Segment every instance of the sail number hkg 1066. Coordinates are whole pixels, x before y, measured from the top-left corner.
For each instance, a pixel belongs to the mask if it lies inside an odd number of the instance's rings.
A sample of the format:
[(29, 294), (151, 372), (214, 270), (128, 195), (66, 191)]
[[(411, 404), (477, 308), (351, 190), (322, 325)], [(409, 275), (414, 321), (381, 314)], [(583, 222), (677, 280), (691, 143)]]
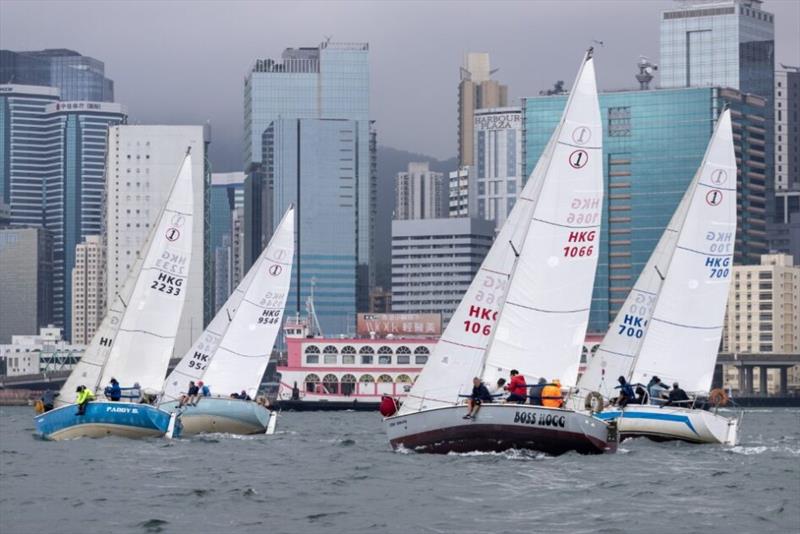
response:
[[(581, 257), (592, 256), (594, 252), (593, 244), (586, 245), (568, 245), (563, 247), (564, 257)], [(593, 243), (596, 236), (596, 231), (591, 230), (589, 231), (570, 231), (567, 241), (569, 243)]]

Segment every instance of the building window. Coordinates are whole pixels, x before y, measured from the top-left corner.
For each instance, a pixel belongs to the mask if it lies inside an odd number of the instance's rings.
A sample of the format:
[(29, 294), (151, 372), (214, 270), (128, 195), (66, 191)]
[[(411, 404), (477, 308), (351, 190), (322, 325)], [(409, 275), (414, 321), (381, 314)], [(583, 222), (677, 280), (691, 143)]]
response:
[(320, 381), (319, 376), (314, 373), (307, 375), (304, 381), (305, 387), (305, 392), (313, 393), (317, 392), (317, 388)]
[(337, 364), (338, 356), (338, 351), (336, 347), (332, 345), (327, 345), (323, 350), (324, 364)]
[(320, 351), (318, 347), (314, 345), (309, 345), (305, 350), (306, 364), (319, 364), (319, 359)]
[(346, 346), (341, 349), (342, 359), (342, 365), (350, 365), (355, 364), (355, 360), (356, 350), (353, 346)]
[(373, 363), (374, 359), (373, 354), (374, 356), (374, 350), (368, 346), (364, 346), (359, 351), (361, 358), (361, 365), (369, 365)]
[(378, 351), (378, 363), (382, 365), (392, 365), (392, 356), (393, 352), (391, 348), (387, 346), (381, 346)]
[(327, 374), (323, 379), (323, 388), (325, 393), (330, 394), (338, 394), (339, 390), (339, 384), (337, 376), (332, 374)]
[(609, 137), (626, 137), (631, 135), (631, 114), (629, 106), (624, 106), (620, 107), (608, 107), (608, 131)]
[(423, 346), (419, 346), (414, 350), (415, 358), (415, 365), (425, 365), (428, 359), (430, 353), (428, 348)]

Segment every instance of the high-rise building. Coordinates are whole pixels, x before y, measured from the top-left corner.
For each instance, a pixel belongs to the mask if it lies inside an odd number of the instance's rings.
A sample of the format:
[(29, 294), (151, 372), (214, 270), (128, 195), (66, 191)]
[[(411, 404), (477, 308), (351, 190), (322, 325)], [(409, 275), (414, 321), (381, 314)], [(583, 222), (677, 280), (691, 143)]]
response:
[(102, 241), (100, 235), (91, 235), (85, 237), (84, 241), (76, 245), (75, 250), (74, 266), (71, 271), (72, 298), (71, 303), (71, 321), (72, 343), (85, 345), (90, 342), (105, 315), (103, 286), (105, 265), (103, 259)]
[(222, 306), (235, 287), (232, 283), (233, 259), (232, 243), (241, 241), (241, 239), (235, 239), (232, 233), (234, 228), (233, 214), (235, 209), (244, 207), (244, 185), (245, 175), (242, 171), (231, 173), (215, 173), (211, 175), (210, 196), (210, 242), (209, 246), (213, 257), (213, 300), (212, 304), (214, 313)]
[(769, 353), (800, 353), (800, 266), (794, 265), (791, 256), (779, 254), (762, 255), (761, 265), (734, 266), (725, 321), (725, 326), (722, 343), (723, 352)]
[(494, 235), (494, 223), (476, 218), (445, 218), (436, 219), (396, 220), (392, 222), (392, 311), (399, 313), (441, 313), (444, 323), (448, 322), (481, 265), (492, 244)]
[(230, 286), (235, 289), (244, 277), (244, 207), (236, 207), (231, 214), (231, 260), (229, 276), (230, 280)]
[(461, 167), (474, 164), (474, 125), (475, 111), (479, 109), (504, 107), (508, 105), (508, 87), (490, 78), (494, 73), (490, 66), (489, 53), (466, 53), (464, 63), (460, 70), (458, 130), (458, 153), (459, 163)]
[(55, 88), (26, 85), (0, 85), (0, 199), (11, 208), (11, 224), (19, 226), (39, 226), (43, 225), (44, 201), (44, 190), (48, 177), (58, 172), (59, 164), (55, 151), (60, 147), (60, 141), (47, 112), (48, 105), (59, 100), (59, 92)]
[(522, 116), (520, 108), (492, 108), (475, 111), (474, 127), (475, 131), (475, 147), (476, 191), (477, 216), (495, 222), (497, 230), (501, 227), (510, 212), (523, 185), (522, 172)]
[(476, 179), (474, 166), (466, 166), (454, 171), (449, 172), (449, 217), (464, 217), (477, 216)]
[(395, 220), (443, 218), (448, 216), (449, 208), (449, 184), (442, 173), (431, 171), (428, 162), (409, 162), (407, 171), (398, 173), (396, 177), (396, 196), (394, 216)]
[(719, 86), (733, 88), (745, 93), (753, 93), (767, 99), (771, 106), (773, 101), (774, 55), (774, 15), (761, 9), (762, 0), (719, 0), (712, 2), (697, 0), (680, 0), (674, 8), (662, 12), (660, 34), (660, 79), (662, 88)]
[(295, 259), (292, 272), (292, 282), (286, 306), (287, 316), (305, 312), (305, 304), (313, 289), (316, 312), (323, 331), (326, 335), (345, 334), (354, 329), (358, 303), (357, 284), (361, 267), (359, 263), (358, 201), (356, 188), (357, 174), (358, 141), (355, 132), (358, 120), (279, 119), (272, 122), (265, 135), (264, 156), (268, 169), (267, 178), (274, 188), (273, 226), (277, 225), (289, 205), (294, 203), (297, 220)]
[(777, 71), (775, 75), (775, 185), (776, 193), (787, 191), (800, 191), (800, 66)]
[(209, 241), (209, 227), (206, 210), (210, 177), (206, 156), (210, 135), (209, 128), (202, 126), (126, 125), (111, 127), (109, 136), (106, 210), (104, 235), (106, 243), (106, 306), (121, 288), (138, 253), (147, 239), (165, 203), (188, 147), (192, 147), (194, 211), (192, 234), (192, 259), (187, 282), (187, 296), (175, 343), (175, 355), (182, 355), (203, 330), (211, 315), (211, 270), (205, 267), (211, 263), (210, 251), (206, 245)]
[(41, 228), (9, 228), (0, 229), (0, 343), (9, 343), (13, 334), (36, 334), (40, 327), (48, 325), (52, 317), (52, 241), (47, 231)]
[(0, 50), (0, 84), (18, 84), (55, 87), (59, 89), (62, 99), (66, 101), (114, 102), (114, 85), (112, 80), (105, 77), (104, 62), (68, 49), (44, 49), (46, 50), (16, 52), (8, 50)]
[(54, 152), (51, 161), (58, 163), (48, 175), (45, 184), (43, 221), (53, 238), (53, 323), (64, 329), (65, 338), (72, 341), (72, 286), (70, 282), (70, 275), (75, 265), (76, 246), (87, 236), (100, 235), (102, 231), (103, 203), (105, 188), (105, 169), (109, 127), (125, 123), (127, 118), (125, 109), (120, 104), (100, 102), (61, 102), (50, 103), (46, 108), (46, 115), (60, 144)]
[[(603, 146), (605, 195), (599, 259), (590, 318), (590, 331), (604, 332), (618, 311), (649, 257), (701, 162), (718, 114), (727, 104), (731, 109), (738, 170), (738, 217), (735, 256), (736, 264), (758, 263), (761, 255), (768, 252), (766, 228), (767, 181), (772, 172), (772, 139), (767, 135), (766, 116), (771, 113), (768, 101), (756, 95), (745, 95), (732, 89), (710, 87), (601, 93), (599, 99), (604, 126)], [(566, 96), (523, 98), (524, 175), (529, 176), (562, 114)]]
[[(245, 187), (245, 267), (249, 267), (268, 242), (272, 232), (272, 225), (287, 206), (274, 200), (272, 179), (274, 162), (267, 161), (263, 154), (264, 146), (271, 145), (272, 123), (279, 119), (328, 119), (352, 121), (349, 151), (340, 156), (351, 163), (340, 176), (328, 174), (328, 179), (338, 184), (348, 175), (351, 199), (345, 203), (356, 220), (350, 237), (356, 241), (355, 258), (358, 268), (356, 284), (359, 309), (368, 310), (368, 298), (373, 276), (370, 268), (373, 263), (376, 184), (376, 148), (375, 133), (370, 118), (368, 45), (364, 43), (335, 43), (327, 41), (317, 47), (285, 49), (280, 60), (258, 59), (245, 77), (244, 91), (245, 169), (247, 176)], [(308, 231), (326, 233), (320, 226), (311, 226)], [(319, 141), (338, 143), (338, 132), (336, 139)], [(319, 125), (318, 131), (328, 130)], [(329, 131), (338, 131), (335, 126)]]

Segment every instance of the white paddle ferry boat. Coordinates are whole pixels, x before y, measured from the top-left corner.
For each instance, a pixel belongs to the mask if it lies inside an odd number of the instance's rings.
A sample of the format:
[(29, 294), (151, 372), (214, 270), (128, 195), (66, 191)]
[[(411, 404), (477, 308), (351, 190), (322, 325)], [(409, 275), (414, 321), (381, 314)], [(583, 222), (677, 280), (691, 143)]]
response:
[[(737, 174), (730, 111), (725, 109), (720, 116), (701, 165), (649, 260), (579, 382), (580, 398), (589, 399), (590, 392), (598, 392), (597, 401), (617, 397), (617, 379), (621, 376), (631, 383), (645, 387), (653, 377), (659, 377), (667, 386), (676, 383), (684, 390), (698, 397), (709, 393), (720, 341), (732, 270), (736, 230)], [(605, 420), (616, 420), (621, 437), (647, 436), (653, 439), (736, 445), (741, 417), (726, 417), (716, 412), (694, 408), (694, 399), (666, 406), (663, 399), (649, 399), (645, 395), (644, 404), (629, 404), (622, 409), (610, 406), (596, 416)], [(726, 397), (718, 391), (710, 396), (712, 403)]]
[[(166, 202), (140, 255), (133, 264), (127, 280), (120, 293), (114, 296), (108, 312), (79, 362), (62, 387), (54, 409), (35, 417), (36, 433), (44, 438), (54, 440), (112, 435), (136, 438), (167, 435), (175, 438), (181, 431), (177, 414), (140, 402), (138, 395), (128, 398), (129, 402), (99, 400), (103, 387), (115, 377), (131, 386), (137, 385), (140, 391), (156, 393), (160, 390), (173, 351), (175, 338), (185, 299), (192, 247), (193, 201), (192, 162), (188, 151)], [(98, 400), (90, 401), (81, 411), (78, 405), (65, 400), (75, 398), (79, 386), (89, 390)]]
[[(259, 387), (269, 361), (276, 338), (279, 332), (290, 284), (295, 240), (295, 209), (290, 206), (275, 231), (271, 240), (239, 285), (165, 381), (162, 407), (169, 410), (180, 409), (184, 435), (215, 432), (238, 434), (272, 433), (275, 429), (276, 415), (268, 406), (264, 396), (259, 395)], [(212, 395), (188, 397), (188, 385), (190, 381), (198, 383), (204, 381)]]
[(592, 50), (584, 57), (561, 119), (511, 213), (424, 368), (399, 411), (383, 420), (391, 446), (425, 452), (499, 451), (512, 448), (529, 449), (554, 454), (575, 451), (586, 454), (616, 451), (616, 427), (587, 413), (563, 408), (519, 404), (485, 403), (471, 419), (462, 397), (470, 395), (474, 376), (490, 386), (516, 368), (529, 385), (540, 379), (559, 380), (564, 387), (576, 385), (596, 270), (603, 197), (602, 128), (597, 95)]

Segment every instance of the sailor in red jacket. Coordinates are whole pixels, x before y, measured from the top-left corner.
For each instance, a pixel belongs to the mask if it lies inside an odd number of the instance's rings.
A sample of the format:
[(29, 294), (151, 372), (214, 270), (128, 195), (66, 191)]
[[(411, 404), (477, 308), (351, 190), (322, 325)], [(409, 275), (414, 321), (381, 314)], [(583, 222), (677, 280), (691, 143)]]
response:
[(507, 388), (509, 395), (506, 400), (507, 402), (523, 404), (527, 401), (527, 386), (524, 377), (515, 369), (510, 371), (510, 379)]

